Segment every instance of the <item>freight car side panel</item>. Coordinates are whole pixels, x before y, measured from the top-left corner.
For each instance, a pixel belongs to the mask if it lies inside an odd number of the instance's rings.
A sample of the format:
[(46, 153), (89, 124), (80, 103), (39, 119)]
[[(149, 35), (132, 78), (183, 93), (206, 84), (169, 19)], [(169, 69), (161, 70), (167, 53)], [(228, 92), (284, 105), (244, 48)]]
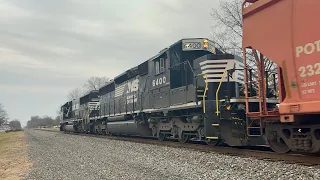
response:
[(313, 100), (320, 99), (320, 29), (319, 16), (320, 0), (297, 1), (297, 0), (293, 2), (293, 22), (294, 43), (295, 51), (295, 61), (297, 74), (298, 80), (299, 78), (298, 84), (300, 91), (301, 98), (304, 100)]
[(305, 1), (297, 0), (261, 0), (243, 7), (243, 47), (251, 47), (257, 50), (266, 56), (278, 65), (282, 73), (283, 89), (281, 90), (282, 98), (279, 110), (280, 114), (295, 113), (308, 113), (320, 111), (319, 101), (320, 97), (320, 66), (319, 62), (320, 54), (320, 24), (318, 23), (318, 11), (320, 4), (320, 0), (309, 0)]

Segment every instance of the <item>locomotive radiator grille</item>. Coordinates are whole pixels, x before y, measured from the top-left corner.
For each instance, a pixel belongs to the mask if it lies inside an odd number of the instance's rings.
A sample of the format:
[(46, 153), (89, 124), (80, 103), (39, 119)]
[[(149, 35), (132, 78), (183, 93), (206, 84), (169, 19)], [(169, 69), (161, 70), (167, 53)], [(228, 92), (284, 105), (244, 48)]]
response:
[[(222, 60), (206, 60), (200, 63), (202, 74), (206, 74), (208, 78), (208, 82), (214, 82), (219, 83), (222, 77), (223, 81), (223, 82), (227, 82), (227, 77), (223, 77), (223, 74), (226, 70), (236, 68), (234, 69), (239, 69), (243, 68), (243, 63), (237, 60), (233, 59), (226, 59)], [(233, 78), (229, 80), (231, 81), (229, 82), (234, 82), (243, 83), (244, 73), (243, 71), (235, 71), (235, 74)]]

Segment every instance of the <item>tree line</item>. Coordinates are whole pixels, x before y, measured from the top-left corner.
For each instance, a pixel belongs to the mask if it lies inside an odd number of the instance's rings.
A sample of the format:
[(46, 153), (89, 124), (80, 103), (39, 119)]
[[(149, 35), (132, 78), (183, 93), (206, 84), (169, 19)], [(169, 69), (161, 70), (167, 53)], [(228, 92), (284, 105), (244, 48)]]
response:
[(58, 116), (55, 118), (54, 118), (47, 116), (45, 116), (41, 117), (37, 115), (35, 116), (31, 116), (30, 120), (27, 123), (27, 128), (31, 128), (44, 127), (48, 127), (50, 128), (54, 126), (58, 126), (60, 123), (60, 117)]
[[(76, 88), (67, 93), (67, 101), (71, 101), (73, 100), (81, 97), (87, 93), (93, 90), (97, 90), (104, 85), (109, 81), (109, 78), (105, 77), (90, 77), (84, 84), (82, 88)], [(60, 123), (60, 110), (61, 104), (57, 111), (57, 116), (54, 118), (47, 116), (45, 116), (41, 117), (37, 115), (35, 116), (31, 116), (29, 121), (27, 123), (27, 128), (45, 127), (49, 127), (50, 128), (54, 126), (58, 126)]]
[[(41, 126), (45, 126), (50, 127), (54, 126), (59, 125), (60, 121), (59, 115), (55, 118), (54, 119), (48, 116), (45, 116), (41, 117), (37, 115), (38, 116), (32, 116), (28, 122), (26, 127), (29, 128), (33, 128)], [(22, 129), (21, 123), (20, 120), (16, 119), (11, 120), (9, 119), (7, 111), (2, 104), (1, 102), (0, 104), (0, 126), (7, 125), (13, 130), (18, 130)]]
[[(101, 87), (105, 85), (109, 80), (109, 78), (105, 77), (95, 77), (93, 76), (88, 79), (81, 88), (76, 88), (70, 91), (67, 95), (68, 102), (69, 101), (79, 98), (84, 95), (93, 90), (97, 90)], [(57, 116), (54, 118), (51, 117), (46, 115), (41, 117), (39, 115), (31, 116), (27, 123), (26, 127), (29, 128), (33, 128), (42, 126), (51, 127), (56, 126), (60, 124), (60, 105), (57, 112)], [(2, 103), (0, 103), (0, 126), (4, 125), (8, 125), (13, 129), (22, 129), (21, 125), (20, 120), (16, 119), (10, 120), (7, 112)]]
[(20, 121), (17, 119), (9, 120), (8, 114), (2, 103), (0, 103), (0, 126), (5, 125), (9, 125), (11, 129), (18, 130), (22, 129)]

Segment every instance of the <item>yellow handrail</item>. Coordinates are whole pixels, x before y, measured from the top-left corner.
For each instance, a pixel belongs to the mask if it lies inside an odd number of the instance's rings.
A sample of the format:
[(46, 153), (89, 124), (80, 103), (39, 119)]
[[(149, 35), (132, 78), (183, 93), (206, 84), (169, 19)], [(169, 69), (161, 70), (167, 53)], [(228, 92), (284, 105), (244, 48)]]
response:
[(203, 111), (205, 114), (206, 110), (206, 106), (205, 99), (206, 93), (208, 89), (208, 81), (207, 74), (203, 75), (205, 76), (205, 83), (206, 83), (204, 92), (203, 97)]
[(222, 85), (223, 80), (225, 77), (225, 75), (228, 70), (225, 70), (220, 80), (220, 82), (216, 92), (216, 113), (218, 116), (219, 112), (219, 103), (217, 102), (219, 102), (218, 98), (218, 94), (220, 89), (221, 83)]
[(88, 112), (87, 119), (90, 119), (90, 114), (92, 110), (93, 109), (90, 109), (89, 105), (88, 108)]
[(208, 79), (207, 74), (199, 74), (196, 76), (203, 76), (205, 79), (205, 86), (204, 93), (202, 97), (203, 101), (202, 99), (203, 103), (202, 102), (203, 105), (203, 113), (207, 112), (206, 111), (205, 99), (208, 88)]

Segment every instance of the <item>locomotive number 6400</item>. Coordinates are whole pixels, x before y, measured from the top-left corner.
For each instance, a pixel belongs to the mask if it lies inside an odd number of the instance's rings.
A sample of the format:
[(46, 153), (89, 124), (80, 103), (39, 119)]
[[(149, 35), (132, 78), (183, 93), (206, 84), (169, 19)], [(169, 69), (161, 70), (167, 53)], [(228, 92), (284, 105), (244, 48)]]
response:
[(159, 78), (158, 78), (152, 81), (152, 86), (156, 86), (161, 85), (165, 83), (166, 83), (166, 77), (164, 76)]

